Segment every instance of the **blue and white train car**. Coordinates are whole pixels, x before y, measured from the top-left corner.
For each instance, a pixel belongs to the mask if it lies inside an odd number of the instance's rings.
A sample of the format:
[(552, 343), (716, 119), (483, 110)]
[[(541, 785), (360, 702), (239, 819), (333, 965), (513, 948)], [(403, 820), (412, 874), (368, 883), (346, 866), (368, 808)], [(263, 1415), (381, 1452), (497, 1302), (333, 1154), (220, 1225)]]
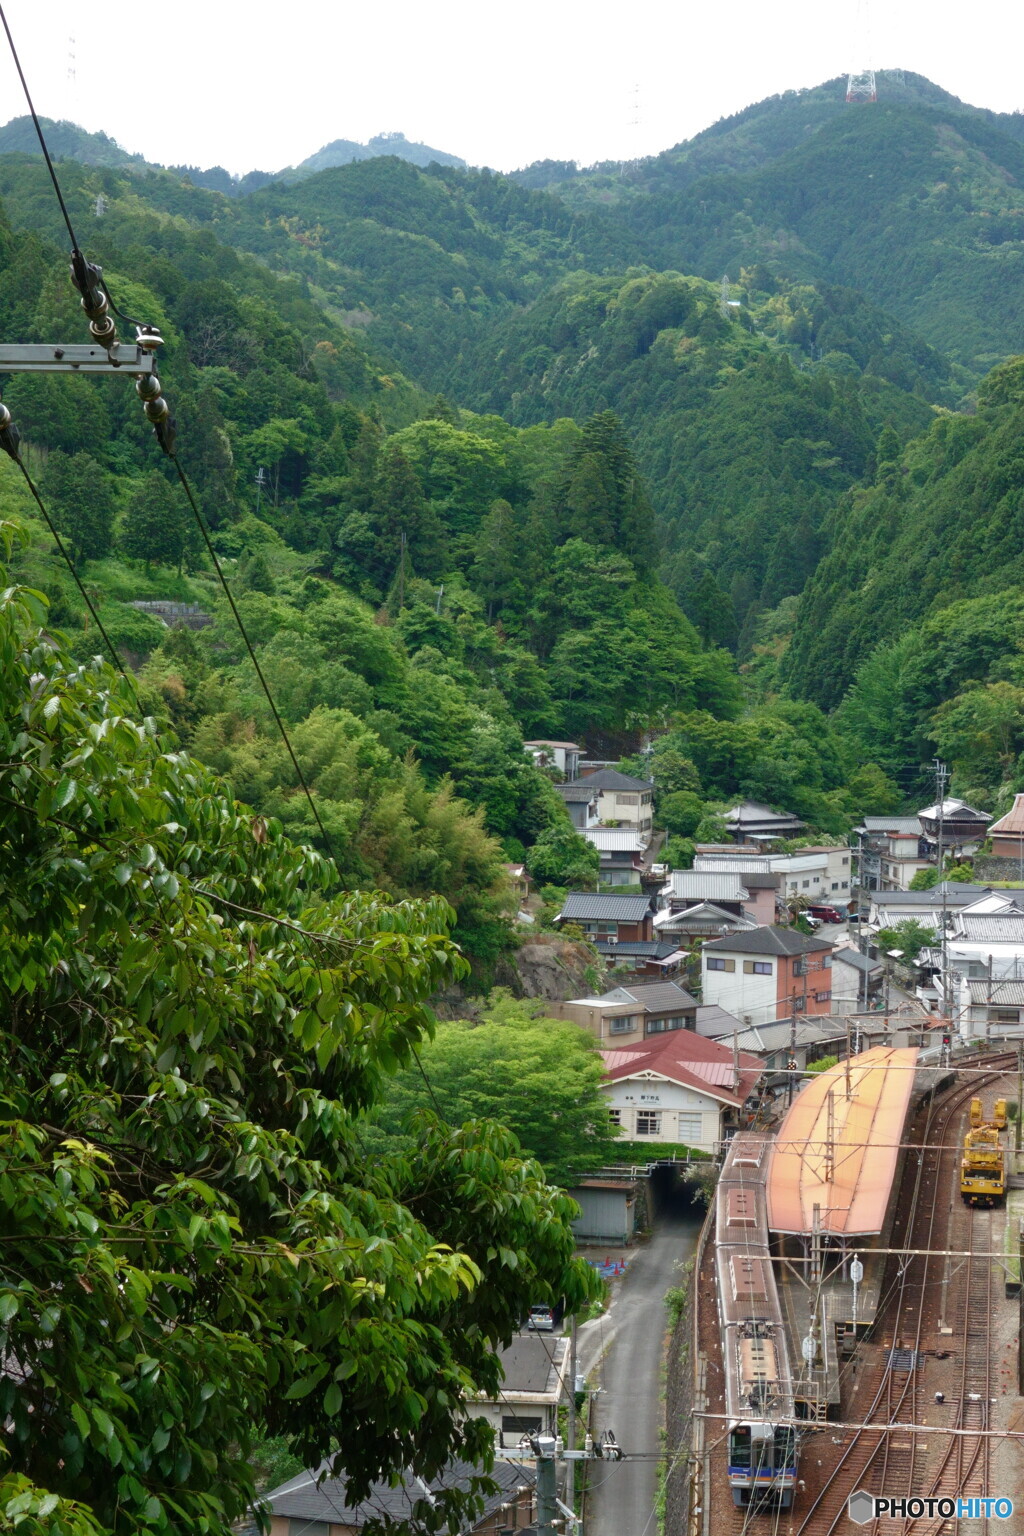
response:
[(732, 1139), (717, 1187), (716, 1232), (718, 1306), (725, 1379), (728, 1473), (735, 1505), (791, 1506), (797, 1476), (798, 1448), (794, 1426), (794, 1396), (788, 1349), (768, 1241), (765, 1181), (770, 1142), (762, 1136), (746, 1132)]

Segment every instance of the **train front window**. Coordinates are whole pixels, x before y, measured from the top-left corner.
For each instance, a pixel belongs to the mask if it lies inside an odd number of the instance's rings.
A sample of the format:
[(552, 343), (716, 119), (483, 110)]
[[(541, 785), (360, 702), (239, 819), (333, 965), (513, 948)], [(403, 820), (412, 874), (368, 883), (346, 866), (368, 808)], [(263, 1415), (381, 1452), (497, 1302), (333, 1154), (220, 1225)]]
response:
[(755, 1439), (752, 1443), (752, 1464), (754, 1472), (763, 1474), (770, 1473), (774, 1470), (773, 1453), (773, 1442), (771, 1438)]
[(791, 1427), (777, 1427), (775, 1431), (775, 1464), (778, 1469), (793, 1468), (796, 1462), (794, 1432)]
[(738, 1426), (731, 1431), (729, 1439), (729, 1467), (748, 1469), (751, 1464), (751, 1440), (749, 1426)]

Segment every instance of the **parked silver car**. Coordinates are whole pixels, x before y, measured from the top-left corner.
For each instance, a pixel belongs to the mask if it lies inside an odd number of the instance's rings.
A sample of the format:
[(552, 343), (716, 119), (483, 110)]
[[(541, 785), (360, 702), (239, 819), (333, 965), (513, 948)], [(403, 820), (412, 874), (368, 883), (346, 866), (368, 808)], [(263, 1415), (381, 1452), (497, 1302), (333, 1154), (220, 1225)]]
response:
[(539, 1331), (554, 1331), (555, 1323), (552, 1309), (545, 1305), (535, 1305), (530, 1308), (527, 1323), (528, 1330)]

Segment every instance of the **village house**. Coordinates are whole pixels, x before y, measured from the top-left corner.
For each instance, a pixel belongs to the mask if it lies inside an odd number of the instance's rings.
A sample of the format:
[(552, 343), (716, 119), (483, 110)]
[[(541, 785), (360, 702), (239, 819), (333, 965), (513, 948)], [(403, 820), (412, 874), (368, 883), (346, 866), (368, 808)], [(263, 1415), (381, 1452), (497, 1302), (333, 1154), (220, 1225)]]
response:
[(727, 831), (735, 843), (746, 842), (761, 845), (798, 836), (806, 829), (806, 824), (794, 815), (776, 811), (762, 803), (746, 801), (730, 810), (724, 818)]
[(746, 931), (758, 926), (751, 917), (739, 916), (712, 902), (701, 902), (674, 912), (667, 908), (654, 915), (654, 930), (661, 939), (691, 948), (698, 939), (722, 937), (725, 933)]
[(937, 846), (941, 834), (943, 853), (954, 858), (968, 857), (975, 853), (986, 838), (992, 819), (991, 814), (975, 809), (959, 798), (947, 798), (940, 805), (936, 803), (917, 813), (925, 836)]
[(610, 941), (650, 941), (653, 937), (653, 903), (646, 895), (618, 895), (606, 893), (569, 892), (563, 906), (554, 920), (557, 925), (572, 923), (579, 927), (588, 937)]
[(863, 954), (851, 945), (834, 948), (832, 958), (832, 1013), (840, 1014), (862, 1011), (871, 1005), (878, 997), (883, 979), (882, 961)]
[(1011, 859), (1019, 862), (1024, 868), (1024, 794), (1017, 794), (1009, 811), (989, 827), (989, 835), (991, 839), (991, 852), (993, 857)]
[(703, 1002), (716, 1003), (746, 1024), (761, 1025), (794, 1014), (828, 1014), (831, 1010), (831, 970), (832, 944), (827, 940), (807, 936), (794, 929), (774, 925), (704, 943), (702, 954)]
[(682, 1146), (713, 1154), (728, 1135), (745, 1124), (751, 1111), (751, 1100), (764, 1069), (759, 1059), (745, 1052), (734, 1053), (732, 1049), (687, 1029), (659, 1035), (629, 1047), (601, 1051), (608, 1076), (605, 1093), (611, 1116), (624, 1141), (646, 1143), (653, 1158), (659, 1145)]
[(636, 830), (596, 826), (583, 830), (583, 836), (598, 849), (600, 860), (598, 879), (601, 885), (639, 885), (644, 866), (645, 841)]
[(539, 739), (523, 742), (524, 750), (530, 754), (537, 766), (544, 768), (552, 768), (562, 773), (566, 781), (571, 782), (578, 778), (580, 760), (583, 748), (572, 742)]
[(919, 817), (867, 816), (855, 831), (860, 841), (856, 858), (858, 883), (865, 891), (907, 890), (918, 870), (930, 867), (932, 854)]
[(866, 927), (872, 934), (883, 928), (891, 928), (906, 920), (913, 920), (938, 931), (945, 916), (983, 902), (989, 903), (994, 911), (1013, 903), (1010, 894), (993, 892), (989, 885), (944, 881), (925, 891), (894, 890), (871, 892)]
[[(348, 1504), (346, 1478), (323, 1476), (328, 1466), (325, 1462), (319, 1468), (303, 1471), (265, 1494), (262, 1499), (270, 1512), (269, 1536), (359, 1536), (370, 1521), (388, 1517), (394, 1522), (414, 1520), (414, 1507), (448, 1486), (468, 1489), (471, 1478), (479, 1476), (482, 1469), (456, 1462), (430, 1484), (407, 1474), (397, 1488), (384, 1481), (373, 1484), (367, 1500)], [(525, 1536), (534, 1508), (535, 1471), (529, 1463), (497, 1462), (489, 1476), (496, 1481), (498, 1492), (486, 1496), (482, 1513), (475, 1522), (460, 1528), (474, 1536), (497, 1536), (512, 1528)], [(245, 1532), (258, 1530), (254, 1519)]]
[(542, 1335), (521, 1331), (500, 1354), (504, 1377), (498, 1398), (489, 1398), (481, 1394), (473, 1399), (473, 1415), (486, 1418), (496, 1430), (496, 1443), (502, 1448), (516, 1449), (522, 1435), (534, 1433), (557, 1435), (558, 1408), (566, 1394), (566, 1379), (569, 1363), (569, 1341), (567, 1337), (552, 1334)]
[(610, 969), (620, 972), (630, 972), (638, 979), (672, 979), (682, 970), (689, 957), (674, 936), (666, 940), (658, 939), (647, 941), (591, 940), (595, 948)]
[[(923, 979), (917, 995), (939, 1011), (958, 1019), (962, 1033), (987, 1038), (1020, 1034), (1024, 992), (1024, 909), (1007, 894), (994, 894), (952, 914), (948, 922), (945, 962), (950, 998), (944, 996), (943, 957), (940, 945), (921, 952), (917, 960)], [(1024, 894), (1017, 891), (1018, 903)]]
[(619, 827), (633, 830), (640, 834), (645, 846), (650, 840), (652, 828), (653, 798), (653, 783), (620, 772), (616, 769), (604, 768), (584, 777), (580, 782), (597, 795), (599, 823), (607, 827)]
[(745, 917), (757, 924), (769, 924), (775, 921), (777, 880), (771, 873), (721, 872), (695, 868), (688, 871), (674, 871), (658, 893), (658, 908), (673, 914), (684, 912), (689, 908), (708, 903), (736, 917)]
[(600, 1042), (612, 1045), (639, 1043), (650, 1036), (682, 1030), (695, 1030), (697, 1002), (684, 988), (672, 981), (643, 983), (631, 981), (601, 995), (548, 1004), (548, 1010), (552, 1016), (570, 1021), (589, 1031)]
[(599, 819), (597, 793), (589, 788), (584, 780), (571, 783), (554, 784), (554, 788), (566, 805), (566, 809), (577, 831), (583, 832), (598, 825)]

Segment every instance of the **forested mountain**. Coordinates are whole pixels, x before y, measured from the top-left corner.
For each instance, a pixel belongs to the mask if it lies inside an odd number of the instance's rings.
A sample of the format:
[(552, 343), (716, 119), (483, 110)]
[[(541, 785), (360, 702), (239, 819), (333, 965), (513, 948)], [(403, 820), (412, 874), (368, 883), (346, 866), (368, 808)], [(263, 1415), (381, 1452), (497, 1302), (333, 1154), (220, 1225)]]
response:
[(660, 156), (636, 164), (600, 167), (566, 177), (556, 165), (519, 174), (526, 185), (547, 185), (581, 209), (594, 205), (611, 208), (628, 221), (649, 263), (715, 278), (761, 261), (778, 277), (855, 287), (977, 373), (1024, 346), (1024, 307), (1020, 303), (1024, 206), (1024, 119), (1018, 114), (998, 114), (967, 107), (918, 76), (906, 75), (903, 83), (881, 74), (877, 104), (850, 107), (843, 101), (843, 80), (758, 104)]

